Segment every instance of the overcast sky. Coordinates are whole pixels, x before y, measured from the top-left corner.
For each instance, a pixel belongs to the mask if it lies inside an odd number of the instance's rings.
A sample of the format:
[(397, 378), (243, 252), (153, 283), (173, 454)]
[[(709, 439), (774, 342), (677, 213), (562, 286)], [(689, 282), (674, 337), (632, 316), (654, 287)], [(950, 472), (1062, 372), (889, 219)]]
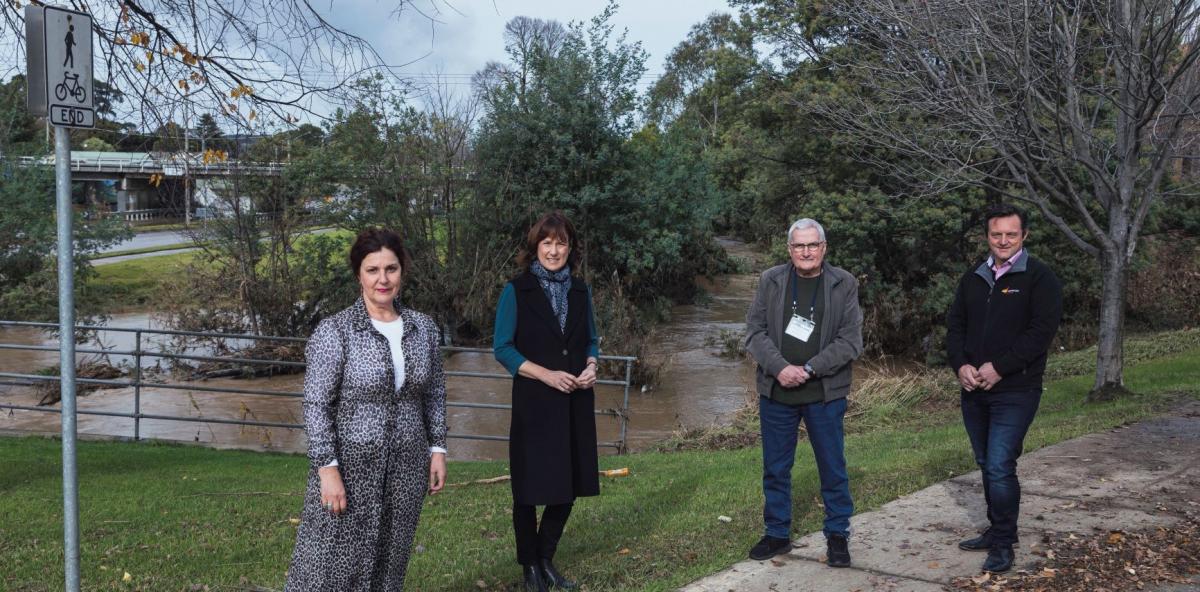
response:
[[(395, 10), (397, 3), (391, 0), (335, 0), (330, 11), (335, 23), (371, 42), (385, 59), (394, 64), (407, 64), (400, 70), (421, 77), (434, 72), (442, 72), (445, 80), (466, 84), (470, 76), (491, 60), (506, 60), (502, 36), (504, 26), (512, 17), (525, 16), (562, 22), (585, 21), (600, 13), (607, 4), (607, 0), (452, 0), (449, 4), (442, 0), (415, 0), (398, 15)], [(628, 41), (641, 41), (649, 56), (646, 76), (640, 85), (644, 88), (661, 73), (666, 55), (685, 38), (690, 28), (714, 12), (731, 12), (724, 0), (622, 0), (613, 21), (617, 31), (628, 28)], [(417, 10), (432, 18), (424, 18)], [(321, 11), (321, 4), (313, 4)]]
[[(317, 0), (310, 5), (332, 24), (369, 42), (398, 75), (419, 84), (429, 82), (435, 73), (455, 91), (469, 91), (470, 76), (485, 66), (488, 61), (507, 61), (502, 36), (505, 23), (514, 17), (521, 16), (558, 21), (565, 25), (573, 21), (587, 21), (604, 10), (608, 0)], [(725, 0), (621, 0), (612, 21), (616, 34), (627, 28), (629, 42), (640, 42), (649, 55), (645, 74), (637, 85), (643, 92), (661, 75), (666, 55), (686, 37), (691, 28), (715, 12), (732, 12)], [(24, 69), (24, 57), (15, 55), (18, 39), (0, 40), (0, 81)], [(319, 113), (328, 114), (333, 108), (315, 99), (309, 106)], [(118, 113), (118, 118), (131, 121), (138, 116), (135, 109), (130, 113)], [(98, 65), (97, 76), (103, 80), (105, 75)]]

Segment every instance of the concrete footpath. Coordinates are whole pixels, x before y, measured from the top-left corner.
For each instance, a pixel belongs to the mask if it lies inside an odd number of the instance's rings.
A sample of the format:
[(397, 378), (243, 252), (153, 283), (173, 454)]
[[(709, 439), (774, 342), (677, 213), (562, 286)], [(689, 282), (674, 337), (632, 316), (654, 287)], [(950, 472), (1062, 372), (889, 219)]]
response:
[[(1044, 532), (1091, 534), (1113, 530), (1134, 531), (1176, 523), (1179, 509), (1200, 501), (1200, 402), (1190, 402), (1158, 418), (1049, 446), (1021, 457), (1018, 470), (1022, 486), (1022, 509), (1015, 569), (1030, 569), (1043, 558), (1034, 552)], [(853, 516), (850, 544), (853, 566), (844, 570), (825, 566), (825, 541), (820, 531), (795, 540), (793, 552), (768, 561), (743, 561), (722, 572), (682, 587), (684, 592), (820, 592), (857, 591), (922, 592), (943, 590), (954, 578), (978, 575), (986, 553), (960, 551), (955, 544), (982, 530), (987, 524), (979, 475), (977, 471), (932, 486), (889, 503), (878, 510)]]

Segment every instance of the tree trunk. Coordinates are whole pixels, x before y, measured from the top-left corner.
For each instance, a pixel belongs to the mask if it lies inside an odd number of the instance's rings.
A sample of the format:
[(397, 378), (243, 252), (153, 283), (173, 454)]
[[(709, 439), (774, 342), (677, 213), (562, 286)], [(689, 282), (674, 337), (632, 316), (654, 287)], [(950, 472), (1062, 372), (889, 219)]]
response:
[(1110, 249), (1106, 249), (1101, 253), (1100, 260), (1102, 279), (1096, 376), (1093, 389), (1088, 395), (1088, 401), (1099, 401), (1110, 400), (1128, 392), (1123, 383), (1123, 361), (1125, 290), (1127, 282), (1127, 266), (1123, 248)]

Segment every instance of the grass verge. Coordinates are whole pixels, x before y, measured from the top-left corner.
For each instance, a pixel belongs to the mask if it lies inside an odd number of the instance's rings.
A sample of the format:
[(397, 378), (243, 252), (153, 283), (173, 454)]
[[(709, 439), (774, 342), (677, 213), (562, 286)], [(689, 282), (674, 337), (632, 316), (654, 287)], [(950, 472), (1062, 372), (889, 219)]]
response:
[(89, 281), (89, 291), (91, 296), (100, 300), (99, 309), (111, 312), (123, 312), (136, 309), (140, 310), (152, 305), (159, 294), (160, 287), (179, 272), (195, 256), (195, 252), (186, 252), (129, 260), (116, 263), (95, 266), (96, 276)]
[[(292, 548), (306, 470), (304, 457), (166, 445), (84, 442), (78, 448), (83, 583), (88, 590), (281, 589)], [(740, 560), (761, 531), (760, 449), (749, 447), (731, 450), (642, 453), (601, 459), (602, 468), (630, 467), (630, 477), (602, 479), (602, 496), (578, 500), (556, 562), (592, 590), (670, 590)], [(426, 502), (408, 575), (408, 589), (424, 591), (511, 590), (520, 577), (513, 555), (509, 489), (500, 484), (456, 486)], [(62, 587), (60, 446), (54, 439), (11, 438), (0, 442), (0, 588), (32, 592)], [(908, 407), (913, 420), (872, 424), (848, 434), (846, 447), (857, 511), (868, 511), (898, 497), (973, 468), (965, 435), (954, 412), (925, 413), (918, 405)], [(1143, 361), (1126, 370), (1127, 385), (1140, 394), (1110, 403), (1084, 404), (1092, 379), (1088, 374), (1049, 382), (1038, 416), (1025, 442), (1030, 450), (1153, 415), (1184, 396), (1200, 396), (1200, 349), (1191, 348)], [(799, 534), (819, 530), (822, 518), (816, 469), (810, 454), (801, 452), (794, 468), (795, 529)], [(452, 462), (451, 484), (505, 474), (502, 462)]]

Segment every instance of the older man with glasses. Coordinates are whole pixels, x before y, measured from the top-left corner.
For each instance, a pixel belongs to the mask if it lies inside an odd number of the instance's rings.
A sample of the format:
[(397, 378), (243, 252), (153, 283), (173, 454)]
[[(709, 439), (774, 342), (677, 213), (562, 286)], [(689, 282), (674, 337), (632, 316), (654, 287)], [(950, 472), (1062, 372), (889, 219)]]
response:
[(790, 261), (763, 272), (747, 318), (747, 348), (757, 364), (757, 383), (763, 452), (764, 536), (748, 553), (753, 560), (764, 560), (791, 550), (791, 473), (795, 458), (800, 420), (805, 424), (818, 469), (826, 518), (823, 529), (827, 542), (827, 562), (831, 567), (849, 567), (849, 520), (853, 510), (844, 451), (843, 422), (851, 380), (852, 363), (862, 352), (862, 314), (858, 301), (858, 283), (853, 274), (824, 262), (827, 249), (824, 229), (818, 222), (806, 218), (794, 222), (787, 232)]

